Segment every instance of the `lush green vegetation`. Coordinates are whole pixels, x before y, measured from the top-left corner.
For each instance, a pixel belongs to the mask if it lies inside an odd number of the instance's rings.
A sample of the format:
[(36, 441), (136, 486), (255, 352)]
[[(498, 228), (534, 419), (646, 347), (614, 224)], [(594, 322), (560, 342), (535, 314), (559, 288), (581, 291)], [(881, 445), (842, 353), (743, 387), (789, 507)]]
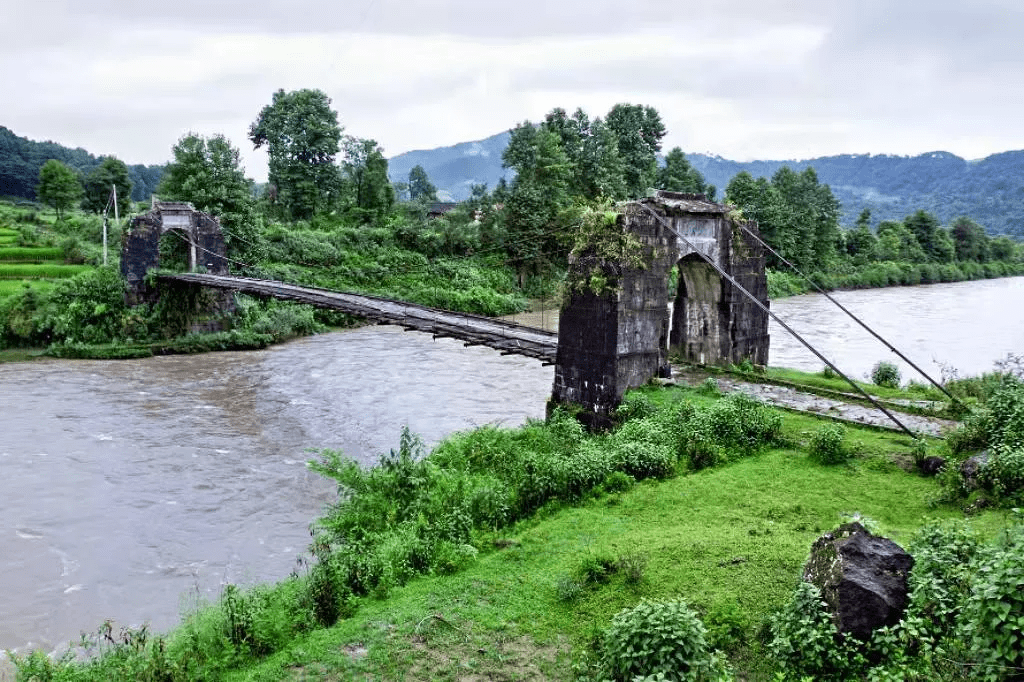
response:
[[(37, 653), (17, 659), (21, 680), (349, 679), (456, 679), (469, 674), (552, 679), (626, 679), (665, 671), (669, 679), (764, 679), (774, 675), (877, 679), (977, 679), (977, 665), (993, 665), (991, 679), (1008, 679), (1007, 666), (1019, 665), (1012, 632), (1024, 606), (1015, 587), (1024, 550), (1022, 518), (996, 509), (1016, 499), (1004, 493), (966, 525), (958, 505), (949, 504), (941, 483), (906, 470), (922, 446), (896, 434), (832, 425), (804, 415), (777, 412), (743, 397), (677, 387), (644, 389), (628, 396), (619, 413), (620, 427), (606, 434), (587, 434), (565, 413), (515, 429), (487, 427), (450, 437), (427, 456), (412, 433), (374, 469), (362, 469), (336, 452), (321, 452), (313, 467), (339, 483), (338, 502), (318, 524), (306, 565), (276, 586), (227, 587), (218, 601), (188, 616), (177, 630), (164, 636), (106, 625), (86, 642), (97, 656), (88, 662), (52, 661)], [(906, 619), (865, 646), (835, 638), (814, 594), (803, 588), (790, 600), (810, 545), (821, 532), (853, 518), (914, 549), (922, 569), (913, 573), (913, 598)], [(1012, 378), (1001, 376), (1010, 393), (997, 389), (987, 404), (987, 424), (1005, 440), (1018, 432), (1024, 397)], [(933, 454), (948, 450), (934, 440), (925, 446)], [(662, 636), (656, 649), (643, 643)], [(841, 450), (843, 462), (828, 459)]]
[[(881, 287), (949, 282), (1024, 274), (1024, 247), (1005, 236), (990, 238), (982, 227), (965, 217), (958, 218), (950, 228), (941, 227), (935, 215), (919, 210), (900, 221), (883, 221), (872, 231), (870, 211), (864, 210), (853, 229), (844, 230), (838, 225), (840, 206), (828, 185), (821, 184), (813, 168), (807, 168), (799, 174), (783, 166), (768, 180), (741, 173), (733, 178), (726, 190), (727, 201), (739, 206), (743, 216), (757, 221), (763, 239), (776, 253), (767, 254), (770, 296), (774, 298), (810, 291), (814, 286), (824, 289)], [(789, 263), (809, 277), (813, 285), (790, 268)]]
[[(966, 160), (949, 153), (928, 153), (913, 157), (889, 155), (850, 154), (799, 160), (764, 160), (739, 162), (701, 153), (688, 153), (685, 157), (706, 182), (723, 189), (739, 173), (746, 172), (755, 178), (769, 178), (785, 165), (798, 173), (813, 167), (822, 183), (827, 183), (841, 204), (840, 223), (851, 228), (864, 209), (870, 210), (877, 220), (898, 221), (920, 209), (936, 215), (943, 224), (950, 225), (960, 216), (970, 216), (984, 226), (990, 235), (1005, 234), (1024, 239), (1024, 205), (1021, 193), (1024, 163), (1024, 151), (1008, 151), (977, 160)], [(389, 159), (394, 177), (404, 177), (414, 165), (422, 165), (442, 193), (455, 199), (467, 199), (472, 184), (485, 182), (493, 186), (506, 174), (499, 161), (510, 136), (507, 131), (483, 140), (430, 150), (409, 152)]]
[[(0, 196), (32, 200), (47, 201), (41, 196), (37, 196), (41, 170), (48, 161), (55, 160), (65, 167), (71, 169), (80, 182), (91, 176), (102, 186), (106, 180), (105, 173), (95, 173), (108, 157), (97, 157), (81, 148), (70, 149), (54, 142), (36, 142), (16, 135), (6, 127), (0, 126)], [(129, 193), (124, 198), (137, 201), (148, 200), (160, 180), (162, 170), (161, 166), (132, 165), (124, 167), (130, 182)], [(103, 195), (104, 203), (111, 186), (107, 183)]]

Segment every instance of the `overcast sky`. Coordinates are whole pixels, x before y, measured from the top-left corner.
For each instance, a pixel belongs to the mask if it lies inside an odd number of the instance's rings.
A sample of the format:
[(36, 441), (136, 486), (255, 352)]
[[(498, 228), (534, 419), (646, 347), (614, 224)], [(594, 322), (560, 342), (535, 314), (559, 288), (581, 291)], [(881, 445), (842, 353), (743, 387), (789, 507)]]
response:
[(387, 156), (487, 137), (526, 119), (537, 121), (555, 106), (602, 116), (616, 102), (648, 104), (658, 108), (669, 130), (663, 145), (740, 160), (801, 158), (840, 153), (915, 154), (944, 149), (969, 159), (1024, 147), (1024, 3), (1019, 0), (629, 0), (520, 0), (498, 4), (484, 0), (141, 0), (25, 0), (5, 6), (0, 54), (0, 123), (20, 135), (117, 156), (128, 163), (164, 163), (177, 139), (187, 132), (226, 134), (241, 151), (250, 176), (266, 179), (265, 151), (254, 151), (245, 134), (276, 89), (320, 88), (328, 94), (347, 134), (378, 140)]

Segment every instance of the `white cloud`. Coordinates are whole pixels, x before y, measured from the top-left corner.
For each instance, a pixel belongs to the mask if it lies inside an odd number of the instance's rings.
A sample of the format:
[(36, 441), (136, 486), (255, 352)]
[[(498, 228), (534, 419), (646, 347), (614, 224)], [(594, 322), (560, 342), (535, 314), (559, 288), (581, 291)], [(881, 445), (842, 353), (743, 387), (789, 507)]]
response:
[(507, 5), (503, 10), (465, 0), (426, 3), (373, 0), (325, 4), (316, 0), (263, 3), (181, 1), (140, 8), (111, 0), (42, 0), (13, 7), (12, 20), (24, 28), (0, 45), (0, 71), (9, 95), (0, 104), (0, 122), (19, 134), (118, 155), (129, 163), (167, 161), (172, 144), (185, 132), (224, 133), (241, 149), (251, 175), (265, 176), (265, 152), (253, 152), (246, 136), (248, 126), (276, 89), (320, 88), (330, 96), (347, 133), (377, 139), (389, 154), (487, 137), (525, 119), (537, 120), (555, 106), (602, 116), (615, 102), (630, 101), (658, 107), (669, 131), (665, 144), (739, 159), (804, 157), (843, 152), (917, 153), (942, 148), (971, 158), (1024, 145), (1024, 132), (1016, 121), (1015, 105), (1024, 95), (1021, 43), (1014, 38), (1024, 26), (1024, 12), (1011, 0), (972, 3), (845, 0), (834, 4), (796, 1), (697, 3), (641, 2), (628, 7), (606, 0)]

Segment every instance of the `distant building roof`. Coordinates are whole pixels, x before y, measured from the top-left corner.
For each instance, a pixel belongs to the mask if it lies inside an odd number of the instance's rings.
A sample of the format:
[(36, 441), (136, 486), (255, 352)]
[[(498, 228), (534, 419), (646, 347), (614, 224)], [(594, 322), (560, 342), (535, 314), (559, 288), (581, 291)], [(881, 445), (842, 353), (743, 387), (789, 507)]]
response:
[(705, 194), (697, 194), (674, 192), (663, 190), (657, 190), (653, 196), (641, 199), (643, 203), (659, 204), (665, 207), (691, 213), (726, 214), (730, 210), (728, 206), (708, 201)]

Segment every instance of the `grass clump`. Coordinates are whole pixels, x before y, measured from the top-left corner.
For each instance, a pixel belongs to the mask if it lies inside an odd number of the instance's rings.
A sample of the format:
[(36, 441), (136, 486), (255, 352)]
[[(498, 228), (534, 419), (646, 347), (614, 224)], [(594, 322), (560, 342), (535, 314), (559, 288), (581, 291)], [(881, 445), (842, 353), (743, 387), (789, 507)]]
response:
[(870, 375), (872, 381), (875, 385), (890, 388), (899, 388), (901, 380), (901, 375), (898, 367), (893, 363), (885, 361), (878, 361), (872, 368)]
[(845, 436), (845, 430), (840, 424), (825, 424), (813, 432), (810, 437), (809, 450), (811, 458), (821, 464), (828, 465), (842, 464), (848, 461), (850, 454), (848, 449), (844, 442)]

